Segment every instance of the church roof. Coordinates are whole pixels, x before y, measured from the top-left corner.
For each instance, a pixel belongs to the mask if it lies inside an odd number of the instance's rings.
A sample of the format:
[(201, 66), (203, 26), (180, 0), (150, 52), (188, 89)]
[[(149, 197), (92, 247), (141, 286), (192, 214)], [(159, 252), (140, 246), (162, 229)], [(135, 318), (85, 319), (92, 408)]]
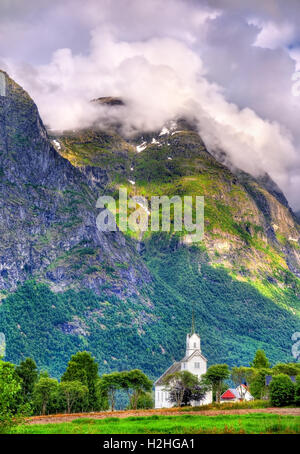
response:
[(187, 361), (193, 357), (194, 356), (201, 356), (202, 359), (207, 362), (207, 360), (202, 354), (200, 350), (199, 349), (194, 351), (190, 355), (186, 355), (183, 359), (178, 362), (174, 362), (158, 379), (154, 384), (156, 386), (160, 386), (164, 384), (163, 381), (166, 376), (175, 372), (177, 372), (181, 370), (181, 365), (182, 363)]
[(163, 381), (166, 376), (173, 373), (177, 372), (181, 370), (181, 362), (174, 362), (158, 379), (154, 384), (156, 386), (160, 386), (164, 384)]
[(187, 361), (193, 357), (194, 355), (201, 356), (202, 359), (207, 362), (207, 360), (203, 355), (199, 349), (197, 349), (193, 351), (190, 355), (186, 355), (180, 362), (181, 363)]

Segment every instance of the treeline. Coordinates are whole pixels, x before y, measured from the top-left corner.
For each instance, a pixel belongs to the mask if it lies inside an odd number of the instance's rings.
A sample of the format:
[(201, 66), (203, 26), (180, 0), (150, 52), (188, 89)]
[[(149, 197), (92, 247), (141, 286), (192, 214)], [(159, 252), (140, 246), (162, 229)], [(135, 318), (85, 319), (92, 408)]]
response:
[(85, 351), (74, 354), (71, 358), (64, 373), (59, 381), (49, 376), (48, 372), (39, 372), (33, 359), (27, 358), (17, 366), (8, 362), (0, 361), (0, 431), (7, 428), (13, 419), (21, 415), (41, 415), (57, 413), (91, 412), (111, 409), (114, 410), (117, 391), (122, 390), (127, 393), (129, 403), (128, 407), (134, 409), (139, 407), (150, 408), (154, 405), (151, 395), (152, 382), (142, 371), (137, 369), (107, 374), (99, 375), (97, 363), (90, 353)]
[[(230, 384), (234, 383), (235, 387), (239, 389), (241, 401), (245, 400), (247, 391), (249, 391), (255, 399), (270, 401), (270, 404), (275, 406), (300, 405), (300, 364), (296, 363), (286, 364), (280, 363), (271, 368), (270, 363), (263, 350), (257, 350), (254, 358), (249, 367), (242, 366), (234, 367), (231, 370), (227, 364), (216, 364), (209, 367), (206, 373), (199, 378), (191, 373), (184, 370), (167, 375), (164, 379), (165, 390), (169, 391), (169, 401), (178, 407), (190, 405), (192, 400), (200, 402), (204, 400), (207, 392), (213, 391), (213, 400), (220, 403), (222, 393), (226, 391)], [(239, 386), (242, 384), (246, 386)]]
[[(212, 383), (216, 401), (220, 402), (221, 395), (228, 387), (223, 380), (230, 379), (237, 388), (240, 384), (245, 384), (244, 393), (248, 390), (255, 399), (266, 400), (270, 401), (271, 405), (275, 406), (300, 405), (300, 363), (279, 363), (271, 367), (270, 363), (264, 351), (259, 349), (249, 367), (242, 366), (234, 367), (229, 371), (227, 364), (219, 365), (214, 365), (209, 368), (204, 379)], [(240, 396), (242, 401), (245, 398), (245, 394)]]
[[(17, 366), (11, 363), (0, 360), (0, 433), (9, 432), (11, 426), (16, 424), (23, 416), (63, 413), (88, 412), (106, 410), (114, 410), (118, 391), (125, 393), (128, 398), (127, 407), (132, 409), (145, 408), (153, 408), (154, 404), (152, 394), (152, 382), (141, 370), (136, 369), (99, 375), (98, 364), (89, 352), (83, 351), (73, 355), (68, 363), (65, 371), (59, 380), (50, 377), (48, 372), (39, 372), (33, 359), (27, 358)], [(175, 406), (190, 405), (192, 400), (203, 400), (207, 392), (212, 390), (215, 401), (220, 402), (221, 395), (232, 382), (238, 387), (243, 382), (255, 399), (269, 400), (273, 406), (300, 405), (300, 363), (279, 363), (272, 367), (263, 350), (257, 350), (254, 358), (249, 367), (241, 366), (230, 369), (227, 364), (216, 364), (209, 367), (206, 373), (199, 379), (188, 371), (177, 372), (165, 378), (165, 388), (170, 394), (170, 400)], [(270, 384), (266, 379), (269, 375), (271, 379)], [(246, 396), (241, 396), (242, 401)]]

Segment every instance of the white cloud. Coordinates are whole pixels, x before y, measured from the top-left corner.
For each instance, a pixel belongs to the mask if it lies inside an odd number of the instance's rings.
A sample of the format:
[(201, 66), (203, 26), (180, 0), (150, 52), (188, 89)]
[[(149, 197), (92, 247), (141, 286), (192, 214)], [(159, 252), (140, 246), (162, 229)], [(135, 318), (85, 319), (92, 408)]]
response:
[[(57, 1), (40, 3), (30, 0), (25, 3), (14, 0), (12, 9), (6, 1), (6, 8), (0, 7), (0, 36), (11, 42), (10, 51), (0, 39), (0, 58), (9, 69), (12, 76), (24, 86), (36, 100), (45, 123), (55, 129), (71, 129), (88, 126), (94, 123), (104, 125), (109, 116), (124, 123), (124, 131), (128, 134), (136, 130), (159, 130), (170, 119), (183, 115), (195, 117), (202, 136), (210, 150), (223, 149), (233, 164), (255, 175), (267, 171), (284, 190), (295, 207), (300, 207), (298, 197), (300, 182), (297, 173), (300, 169), (300, 133), (298, 125), (300, 110), (300, 100), (292, 95), (292, 76), (296, 69), (297, 48), (291, 52), (288, 46), (298, 39), (300, 21), (296, 13), (298, 3), (291, 0), (289, 9), (277, 0), (258, 1), (216, 0), (209, 1), (177, 0), (147, 0), (142, 2), (135, 0), (87, 0), (84, 4), (76, 0)], [(98, 107), (91, 99), (106, 96), (123, 96), (127, 106), (120, 108)], [(43, 31), (44, 25), (53, 30), (51, 40)]]

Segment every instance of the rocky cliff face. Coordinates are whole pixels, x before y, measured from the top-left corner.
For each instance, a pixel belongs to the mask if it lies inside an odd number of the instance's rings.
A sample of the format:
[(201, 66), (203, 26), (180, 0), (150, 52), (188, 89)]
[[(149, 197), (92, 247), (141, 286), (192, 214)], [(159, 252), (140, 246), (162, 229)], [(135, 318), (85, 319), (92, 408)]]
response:
[(68, 133), (54, 139), (59, 142), (58, 152), (68, 160), (89, 178), (90, 184), (98, 183), (106, 172), (107, 178), (106, 190), (112, 192), (122, 185), (127, 187), (129, 194), (146, 196), (149, 200), (152, 195), (205, 195), (205, 234), (204, 243), (212, 264), (224, 265), (241, 276), (246, 275), (271, 279), (277, 269), (283, 280), (286, 271), (299, 277), (300, 267), (299, 244), (299, 225), (283, 194), (274, 182), (266, 175), (258, 179), (238, 170), (230, 170), (215, 159), (206, 149), (204, 144), (196, 131), (185, 121), (179, 120), (158, 131), (129, 140), (121, 136), (115, 131), (108, 132), (84, 131)]
[[(0, 205), (0, 288), (6, 290), (14, 290), (18, 284), (34, 276), (43, 281), (47, 281), (55, 289), (81, 285), (97, 289), (111, 278), (106, 271), (116, 263), (123, 265), (122, 272), (116, 273), (115, 291), (135, 292), (135, 287), (141, 280), (148, 279), (147, 270), (140, 261), (133, 244), (117, 232), (105, 233), (97, 231), (95, 220), (97, 215), (96, 202), (98, 195), (94, 182), (104, 185), (107, 180), (106, 172), (99, 171), (95, 173), (93, 169), (86, 168), (80, 171), (67, 160), (60, 156), (50, 141), (35, 104), (26, 92), (4, 73), (5, 96), (0, 96), (0, 187), (2, 195)], [(119, 283), (123, 278), (126, 282), (125, 286)]]
[[(266, 349), (274, 359), (291, 358), (291, 334), (299, 329), (300, 260), (299, 224), (280, 189), (266, 176), (257, 179), (237, 170), (231, 170), (208, 152), (196, 129), (184, 120), (178, 119), (152, 133), (140, 134), (130, 139), (121, 135), (116, 126), (102, 131), (94, 129), (56, 134), (47, 132), (32, 99), (7, 74), (0, 72), (0, 256), (0, 330), (7, 335), (8, 358), (17, 362), (26, 355), (34, 356), (41, 367), (60, 372), (69, 355), (79, 349), (90, 349), (105, 370), (128, 367), (140, 367), (157, 376), (172, 360), (176, 359), (190, 322), (191, 301), (195, 301), (198, 324), (210, 362), (247, 363), (258, 346)], [(99, 232), (96, 227), (96, 201), (99, 195), (116, 195), (121, 185), (126, 187), (129, 195), (141, 195), (149, 199), (154, 195), (205, 196), (205, 234), (203, 242), (192, 245), (186, 244), (185, 234), (160, 233), (138, 236), (129, 232)], [(97, 102), (116, 106), (111, 97)], [(29, 280), (47, 284), (52, 291), (36, 283), (22, 284)], [(87, 288), (92, 293), (79, 293)], [(51, 313), (56, 308), (58, 316)]]

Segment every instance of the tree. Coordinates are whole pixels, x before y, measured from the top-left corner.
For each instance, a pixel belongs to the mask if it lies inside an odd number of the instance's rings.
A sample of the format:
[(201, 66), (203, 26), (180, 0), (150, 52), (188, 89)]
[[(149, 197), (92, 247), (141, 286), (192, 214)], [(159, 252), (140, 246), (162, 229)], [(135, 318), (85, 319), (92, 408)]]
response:
[(13, 425), (17, 424), (18, 414), (20, 409), (16, 407), (16, 399), (18, 394), (21, 390), (21, 380), (17, 375), (15, 371), (15, 367), (13, 364), (6, 362), (0, 360), (0, 433), (5, 433), (9, 431)]
[(124, 382), (124, 374), (121, 372), (115, 372), (108, 374), (104, 374), (101, 378), (100, 386), (101, 386), (103, 392), (106, 392), (111, 406), (111, 410), (114, 411), (115, 405), (115, 403), (116, 391), (120, 389), (125, 389)]
[(287, 364), (283, 363), (277, 363), (272, 369), (272, 375), (283, 374), (285, 374), (289, 376), (295, 376), (300, 375), (300, 364), (290, 363)]
[(294, 402), (295, 394), (295, 387), (289, 376), (282, 374), (278, 374), (272, 378), (272, 380), (269, 386), (270, 390), (270, 399), (273, 406), (279, 407), (289, 405)]
[(247, 388), (239, 385), (247, 383), (246, 384), (248, 385), (253, 378), (254, 376), (254, 371), (253, 369), (248, 367), (241, 366), (239, 367), (234, 367), (231, 372), (231, 378), (234, 383), (236, 387), (239, 387), (241, 400), (243, 401), (245, 399), (246, 391), (247, 393)]
[(197, 376), (188, 371), (178, 371), (180, 372), (175, 372), (166, 376), (163, 381), (167, 391), (169, 392), (169, 400), (175, 403), (177, 407), (184, 405), (189, 405), (192, 400), (202, 400), (207, 392), (207, 387), (201, 386), (201, 385)]
[(230, 375), (229, 369), (227, 364), (218, 364), (209, 367), (204, 377), (205, 380), (209, 383), (210, 383), (213, 389), (216, 393), (216, 399), (220, 404), (220, 399), (224, 380), (228, 379)]
[[(152, 394), (149, 392), (146, 393), (144, 392), (140, 394), (140, 395), (137, 402), (136, 409), (150, 409), (154, 408), (154, 400)], [(129, 409), (134, 409), (134, 403), (132, 397), (130, 400)]]
[(265, 354), (264, 350), (260, 349), (259, 348), (256, 352), (255, 356), (252, 363), (251, 362), (250, 366), (256, 369), (267, 368), (267, 369), (270, 368), (270, 363)]
[(272, 374), (272, 369), (261, 368), (259, 369), (253, 369), (254, 373), (253, 378), (251, 381), (250, 386), (250, 392), (253, 396), (254, 398), (259, 399), (267, 399), (268, 397), (268, 388), (266, 385), (266, 376)]
[(94, 410), (99, 409), (99, 403), (97, 399), (97, 382), (99, 378), (98, 373), (98, 365), (95, 360), (89, 352), (83, 351), (85, 352), (79, 352), (72, 356), (69, 362), (66, 370), (61, 379), (62, 382), (71, 381), (80, 381), (82, 385), (87, 386), (88, 390), (88, 397), (87, 410)]
[(108, 394), (106, 389), (105, 388), (102, 383), (102, 379), (100, 378), (99, 378), (96, 383), (96, 393), (98, 406), (100, 410), (108, 410), (109, 408)]
[(137, 409), (138, 400), (142, 393), (149, 392), (151, 391), (153, 384), (151, 380), (140, 370), (134, 369), (135, 370), (121, 372), (121, 379), (122, 385), (121, 387), (129, 392), (129, 390), (133, 390), (131, 396), (129, 395), (131, 401), (134, 409)]
[(86, 399), (88, 395), (88, 388), (79, 381), (66, 381), (59, 384), (59, 393), (61, 397), (62, 402), (68, 413), (71, 413), (75, 403), (81, 405), (83, 408)]
[(207, 392), (211, 390), (211, 386), (204, 380), (198, 380), (198, 384), (197, 384), (191, 388), (187, 388), (183, 396), (182, 405), (186, 406), (190, 405), (192, 401), (201, 402), (205, 397)]
[(53, 401), (57, 396), (58, 384), (57, 380), (50, 378), (40, 378), (38, 382), (35, 384), (33, 394), (33, 400), (36, 408), (39, 409), (42, 415), (45, 415), (47, 410), (50, 405), (51, 401)]
[(300, 406), (300, 376), (297, 376), (296, 380), (295, 389), (295, 404), (298, 406)]
[(32, 398), (32, 394), (33, 392), (34, 386), (38, 379), (38, 372), (36, 364), (34, 360), (30, 358), (26, 358), (25, 360), (21, 362), (19, 366), (16, 367), (16, 372), (22, 381), (21, 384), (23, 397), (25, 402), (30, 402)]

